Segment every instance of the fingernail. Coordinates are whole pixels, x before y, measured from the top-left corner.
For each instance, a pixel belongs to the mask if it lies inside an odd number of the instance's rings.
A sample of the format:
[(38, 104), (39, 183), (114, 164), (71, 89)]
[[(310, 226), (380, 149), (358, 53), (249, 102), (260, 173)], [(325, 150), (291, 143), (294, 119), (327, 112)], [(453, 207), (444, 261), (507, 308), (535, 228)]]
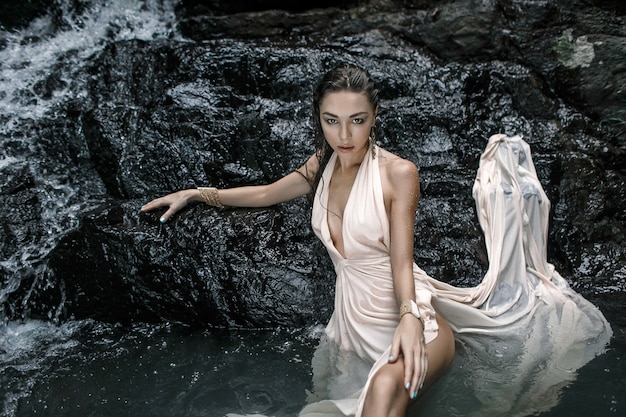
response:
[(417, 391), (414, 391), (412, 394), (411, 398), (414, 399), (417, 397), (418, 393)]
[(394, 359), (393, 355), (391, 355), (388, 357), (388, 361), (392, 361)]
[(421, 383), (419, 387), (420, 391), (423, 387), (423, 383)]
[(164, 217), (161, 217), (160, 220), (161, 223), (164, 223), (168, 220)]
[(411, 385), (410, 382), (407, 382), (405, 386), (406, 389), (409, 390)]

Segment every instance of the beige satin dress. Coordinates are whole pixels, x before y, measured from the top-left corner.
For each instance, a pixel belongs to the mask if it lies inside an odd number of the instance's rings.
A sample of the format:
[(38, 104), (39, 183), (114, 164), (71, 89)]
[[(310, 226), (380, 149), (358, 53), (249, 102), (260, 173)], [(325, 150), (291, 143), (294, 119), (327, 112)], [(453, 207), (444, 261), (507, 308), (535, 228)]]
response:
[[(537, 178), (529, 147), (521, 138), (496, 135), (491, 137), (483, 154), (473, 190), (479, 220), (484, 232), (490, 264), (488, 271), (479, 285), (472, 288), (458, 288), (435, 280), (414, 264), (416, 299), (425, 318), (425, 337), (428, 344), (437, 337), (438, 327), (434, 316), (439, 313), (452, 327), (458, 340), (484, 356), (486, 368), (480, 377), (499, 375), (503, 372), (513, 372), (513, 387), (490, 386), (489, 398), (500, 395), (496, 415), (524, 415), (550, 408), (558, 399), (559, 391), (578, 369), (604, 349), (611, 336), (610, 326), (598, 309), (575, 292), (546, 260), (546, 245), (550, 204)], [(378, 161), (369, 151), (360, 166), (346, 205), (343, 218), (344, 257), (334, 247), (328, 227), (328, 189), (337, 155), (332, 156), (324, 172), (314, 199), (312, 222), (313, 230), (326, 247), (335, 267), (336, 279), (334, 311), (313, 359), (314, 388), (300, 416), (360, 416), (364, 395), (372, 375), (387, 362), (392, 338), (399, 320), (393, 285), (389, 249), (389, 223), (384, 204)], [(463, 389), (473, 389), (477, 397), (483, 396), (484, 386), (465, 382)], [(503, 368), (493, 367), (493, 349), (502, 353)], [(537, 366), (548, 363), (556, 365), (537, 374)], [(490, 415), (485, 409), (476, 415)]]

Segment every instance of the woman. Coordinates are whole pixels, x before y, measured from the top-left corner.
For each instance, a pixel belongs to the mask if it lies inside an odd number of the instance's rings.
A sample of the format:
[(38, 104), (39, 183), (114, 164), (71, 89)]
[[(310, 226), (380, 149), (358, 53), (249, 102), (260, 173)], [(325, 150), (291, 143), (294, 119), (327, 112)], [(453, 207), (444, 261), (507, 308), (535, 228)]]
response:
[[(321, 398), (306, 407), (300, 415), (404, 416), (411, 402), (416, 401), (448, 368), (454, 358), (455, 344), (451, 327), (442, 317), (450, 317), (455, 331), (488, 334), (518, 322), (523, 328), (536, 310), (534, 298), (518, 295), (534, 293), (539, 285), (554, 286), (549, 278), (537, 284), (534, 277), (529, 285), (513, 283), (522, 291), (514, 291), (514, 297), (492, 296), (501, 287), (500, 283), (526, 276), (527, 261), (518, 257), (517, 240), (510, 245), (517, 270), (511, 273), (510, 262), (497, 262), (507, 268), (497, 268), (476, 288), (458, 289), (431, 279), (413, 261), (414, 222), (419, 195), (419, 172), (414, 164), (376, 146), (375, 142), (379, 92), (367, 72), (355, 66), (343, 65), (328, 72), (319, 83), (313, 95), (314, 123), (317, 131), (316, 152), (296, 171), (271, 184), (227, 189), (203, 188), (180, 191), (154, 200), (142, 207), (143, 212), (168, 206), (160, 221), (165, 222), (191, 201), (203, 201), (213, 206), (262, 207), (280, 203), (314, 192), (312, 225), (316, 234), (326, 246), (337, 273), (334, 311), (314, 360), (315, 379), (323, 384), (315, 390)], [(530, 196), (518, 204), (509, 198), (487, 198), (487, 205), (501, 200), (505, 203), (493, 215), (498, 216), (507, 211), (518, 210)], [(502, 246), (504, 237), (496, 241), (487, 239), (488, 245)], [(608, 327), (593, 311), (593, 322)], [(493, 191), (490, 185), (483, 190), (483, 195), (491, 196)], [(488, 222), (481, 221), (482, 228), (489, 227)], [(545, 197), (539, 204), (547, 205)], [(491, 149), (501, 149), (495, 143)]]

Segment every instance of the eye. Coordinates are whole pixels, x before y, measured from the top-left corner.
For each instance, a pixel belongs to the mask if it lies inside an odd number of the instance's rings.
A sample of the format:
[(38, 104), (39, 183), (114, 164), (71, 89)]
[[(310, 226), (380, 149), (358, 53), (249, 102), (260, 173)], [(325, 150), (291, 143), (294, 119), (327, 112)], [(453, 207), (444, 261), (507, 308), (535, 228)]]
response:
[(326, 119), (326, 122), (331, 125), (337, 124), (337, 120), (336, 119), (328, 118), (330, 119)]
[(353, 123), (356, 124), (361, 124), (365, 121), (364, 120), (363, 118), (355, 118), (354, 120), (353, 118)]

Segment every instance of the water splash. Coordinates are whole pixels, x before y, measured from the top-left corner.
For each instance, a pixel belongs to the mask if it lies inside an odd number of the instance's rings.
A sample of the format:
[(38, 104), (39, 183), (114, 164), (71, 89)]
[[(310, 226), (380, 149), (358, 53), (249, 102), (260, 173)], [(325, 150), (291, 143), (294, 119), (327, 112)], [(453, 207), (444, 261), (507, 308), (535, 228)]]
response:
[[(32, 179), (39, 204), (40, 230), (24, 232), (20, 224), (11, 232), (18, 236), (20, 249), (0, 260), (0, 267), (6, 277), (0, 290), (0, 305), (4, 305), (26, 276), (33, 280), (31, 289), (47, 277), (47, 267), (41, 260), (54, 248), (61, 237), (78, 226), (78, 214), (96, 203), (88, 201), (88, 196), (82, 195), (72, 183), (76, 181), (90, 182), (89, 189), (96, 190), (103, 188), (98, 179), (76, 179), (68, 172), (53, 172), (40, 149), (46, 145), (40, 125), (68, 123), (64, 106), (71, 100), (83, 100), (88, 96), (85, 66), (91, 57), (112, 42), (131, 39), (148, 40), (177, 37), (174, 10), (175, 0), (152, 0), (138, 1), (128, 0), (94, 1), (81, 6), (82, 10), (76, 10), (74, 1), (55, 2), (55, 13), (34, 19), (25, 29), (0, 32), (4, 45), (0, 52), (0, 174), (21, 172)], [(28, 295), (21, 301), (23, 309), (27, 311)]]
[[(7, 45), (0, 52), (0, 92), (0, 117), (6, 121), (0, 129), (0, 134), (9, 136), (19, 128), (23, 119), (36, 119), (45, 116), (69, 96), (79, 97), (85, 94), (76, 83), (74, 76), (89, 56), (102, 49), (107, 42), (132, 39), (147, 40), (176, 37), (174, 7), (174, 0), (148, 0), (142, 1), (124, 0), (100, 1), (92, 2), (79, 16), (72, 12), (72, 2), (68, 0), (60, 4), (62, 25), (54, 21), (50, 15), (35, 19), (27, 28), (14, 32), (0, 32)], [(68, 70), (60, 77), (50, 78), (54, 68), (61, 65)]]

